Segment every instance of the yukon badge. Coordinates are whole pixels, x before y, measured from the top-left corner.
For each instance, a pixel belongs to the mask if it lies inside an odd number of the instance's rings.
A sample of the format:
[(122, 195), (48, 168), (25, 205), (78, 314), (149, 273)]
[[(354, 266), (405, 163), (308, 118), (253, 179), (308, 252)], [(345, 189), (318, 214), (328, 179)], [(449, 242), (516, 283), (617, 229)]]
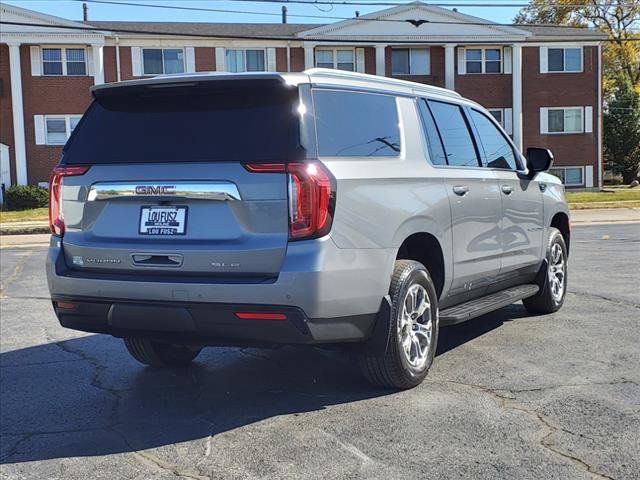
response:
[(173, 185), (137, 185), (135, 188), (135, 193), (138, 195), (174, 195), (176, 192), (176, 187)]

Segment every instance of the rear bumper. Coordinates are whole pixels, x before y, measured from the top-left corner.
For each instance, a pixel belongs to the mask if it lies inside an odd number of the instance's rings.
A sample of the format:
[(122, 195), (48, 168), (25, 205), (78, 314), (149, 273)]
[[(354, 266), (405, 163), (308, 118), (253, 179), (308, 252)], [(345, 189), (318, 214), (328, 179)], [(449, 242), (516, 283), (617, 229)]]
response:
[(304, 311), (309, 318), (328, 318), (360, 315), (377, 312), (382, 298), (387, 294), (395, 255), (393, 249), (341, 249), (329, 238), (290, 243), (280, 271), (276, 278), (267, 282), (234, 282), (213, 277), (191, 277), (178, 271), (169, 278), (162, 276), (136, 275), (135, 271), (125, 276), (118, 276), (72, 270), (67, 266), (63, 249), (64, 245), (56, 237), (52, 237), (46, 267), (49, 290), (52, 296), (121, 299), (144, 302), (149, 301), (172, 302), (277, 305), (296, 307)]
[[(52, 300), (54, 309), (62, 327), (89, 332), (110, 334), (117, 337), (141, 336), (176, 342), (203, 345), (258, 345), (281, 344), (315, 344), (365, 341), (369, 338), (376, 320), (376, 314), (370, 314), (322, 319), (311, 319), (300, 309), (295, 307), (247, 304), (164, 302), (139, 302), (123, 299), (110, 299), (53, 295)], [(277, 314), (278, 319), (241, 319), (236, 314), (241, 312), (256, 314)]]

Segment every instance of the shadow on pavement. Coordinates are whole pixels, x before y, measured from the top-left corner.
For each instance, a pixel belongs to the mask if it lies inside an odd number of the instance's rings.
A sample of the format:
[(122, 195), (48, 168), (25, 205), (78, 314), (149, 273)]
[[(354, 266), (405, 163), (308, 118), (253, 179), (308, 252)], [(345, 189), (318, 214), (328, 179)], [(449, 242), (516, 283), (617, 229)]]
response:
[(521, 303), (517, 303), (469, 321), (456, 325), (441, 328), (438, 343), (437, 355), (440, 355), (472, 340), (486, 334), (499, 327), (504, 323), (514, 320), (535, 316), (527, 312)]
[[(1, 353), (0, 423), (2, 427), (0, 463), (13, 463), (60, 458), (105, 455), (143, 450), (198, 440), (278, 416), (321, 410), (328, 407), (393, 394), (394, 391), (371, 387), (362, 378), (351, 356), (319, 349), (286, 347), (274, 350), (223, 348), (206, 348), (191, 368), (162, 370), (142, 367), (129, 357), (121, 340), (101, 335), (88, 336)], [(526, 315), (521, 305), (516, 305), (464, 324), (442, 329), (438, 354), (447, 352), (498, 327), (507, 320)]]

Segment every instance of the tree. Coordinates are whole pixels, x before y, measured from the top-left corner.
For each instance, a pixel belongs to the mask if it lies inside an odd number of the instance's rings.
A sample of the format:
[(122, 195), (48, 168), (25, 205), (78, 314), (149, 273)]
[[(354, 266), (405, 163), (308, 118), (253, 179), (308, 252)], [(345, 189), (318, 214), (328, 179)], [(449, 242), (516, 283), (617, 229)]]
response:
[(622, 173), (625, 183), (631, 182), (638, 174), (640, 158), (640, 0), (531, 0), (530, 4), (522, 9), (514, 19), (514, 23), (527, 24), (553, 24), (580, 27), (594, 27), (608, 36), (608, 41), (604, 43), (603, 56), (603, 88), (604, 92), (603, 147), (608, 166), (616, 173)]
[(640, 93), (633, 88), (626, 75), (620, 75), (611, 94), (603, 116), (604, 144), (604, 153), (612, 170), (616, 173), (621, 173), (625, 183), (630, 183), (639, 175), (640, 163)]
[(531, 0), (530, 4), (522, 9), (514, 19), (514, 23), (529, 24), (555, 24), (569, 26), (592, 26), (607, 34), (609, 41), (605, 44), (604, 53), (604, 72), (605, 80), (604, 89), (606, 94), (616, 83), (616, 78), (621, 72), (635, 88), (640, 92), (640, 1), (636, 0)]
[(529, 5), (521, 9), (514, 19), (514, 23), (519, 24), (549, 24), (571, 26), (587, 26), (585, 19), (577, 13), (582, 9), (589, 0), (531, 0)]

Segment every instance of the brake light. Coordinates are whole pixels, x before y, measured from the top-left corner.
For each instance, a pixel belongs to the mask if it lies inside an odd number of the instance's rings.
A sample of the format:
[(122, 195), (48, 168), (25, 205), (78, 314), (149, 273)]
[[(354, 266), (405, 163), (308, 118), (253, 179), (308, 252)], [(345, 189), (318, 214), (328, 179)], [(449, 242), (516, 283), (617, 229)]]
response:
[(295, 240), (317, 238), (327, 234), (331, 228), (335, 205), (335, 183), (333, 178), (326, 168), (319, 162), (310, 162), (308, 163), (298, 163), (246, 164), (245, 167), (248, 171), (256, 173), (287, 173), (288, 179), (289, 227), (289, 240)]
[(49, 223), (52, 234), (59, 236), (64, 236), (65, 226), (61, 206), (61, 199), (63, 180), (64, 176), (76, 176), (83, 175), (90, 168), (87, 166), (56, 166), (52, 173), (49, 186)]

